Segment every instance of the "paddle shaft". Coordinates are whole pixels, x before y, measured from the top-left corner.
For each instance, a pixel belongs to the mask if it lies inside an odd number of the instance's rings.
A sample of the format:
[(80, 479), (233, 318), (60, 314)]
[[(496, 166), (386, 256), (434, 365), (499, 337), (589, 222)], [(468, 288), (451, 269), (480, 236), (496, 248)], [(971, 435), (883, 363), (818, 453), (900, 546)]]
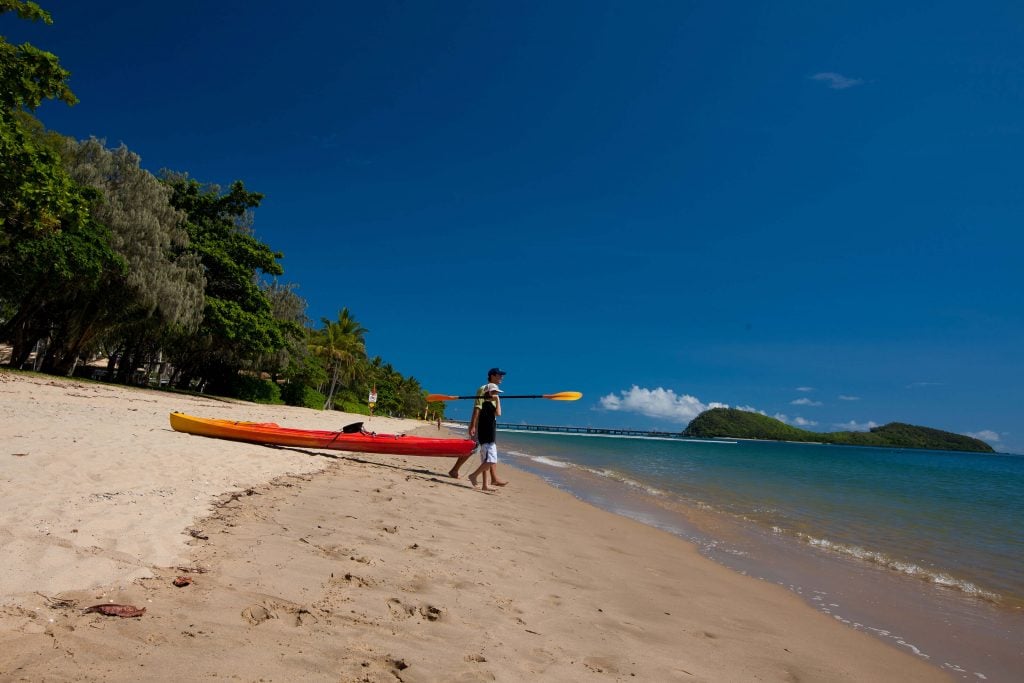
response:
[[(498, 398), (504, 399), (523, 398), (533, 399), (538, 398), (546, 398), (546, 395), (507, 395), (499, 394)], [(462, 399), (469, 399), (484, 398), (481, 396), (472, 395), (470, 396), (446, 396), (445, 400)]]
[[(575, 401), (582, 397), (582, 393), (574, 391), (556, 392), (555, 393), (538, 395), (502, 395), (498, 398), (504, 398), (515, 399), (519, 398), (530, 399), (535, 399), (539, 398), (543, 399), (565, 401)], [(480, 395), (458, 396), (439, 394), (429, 394), (425, 399), (430, 402), (464, 399), (473, 399), (484, 398)]]

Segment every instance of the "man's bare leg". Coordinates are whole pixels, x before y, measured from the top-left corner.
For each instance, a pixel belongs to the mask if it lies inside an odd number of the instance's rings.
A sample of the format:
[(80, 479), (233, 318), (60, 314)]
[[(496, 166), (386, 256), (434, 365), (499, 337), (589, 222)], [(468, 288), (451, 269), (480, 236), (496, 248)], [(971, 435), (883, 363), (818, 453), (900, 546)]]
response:
[(466, 461), (471, 456), (461, 456), (457, 458), (455, 463), (451, 469), (448, 474), (452, 478), (459, 479), (459, 470)]
[(500, 481), (497, 476), (496, 471), (496, 464), (492, 463), (490, 467), (490, 472), (493, 486), (497, 486), (502, 487), (507, 485), (509, 483), (506, 481)]

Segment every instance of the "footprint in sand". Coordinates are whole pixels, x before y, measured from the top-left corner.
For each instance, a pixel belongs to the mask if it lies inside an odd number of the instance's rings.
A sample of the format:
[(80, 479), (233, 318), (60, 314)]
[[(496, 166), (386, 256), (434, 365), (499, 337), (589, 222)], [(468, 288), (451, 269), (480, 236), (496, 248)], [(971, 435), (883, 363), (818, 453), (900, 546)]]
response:
[(430, 605), (420, 606), (418, 612), (429, 621), (437, 621), (441, 619), (443, 615), (443, 609)]
[(345, 546), (329, 544), (320, 545), (314, 543), (314, 547), (325, 556), (331, 559), (344, 559), (356, 551), (355, 550)]
[(621, 663), (618, 658), (607, 656), (597, 656), (595, 657), (588, 657), (583, 660), (583, 664), (589, 669), (597, 673), (622, 674), (623, 670)]
[(294, 619), (293, 625), (297, 627), (302, 626), (310, 626), (319, 622), (318, 618), (308, 610), (299, 607), (292, 615)]
[(257, 625), (271, 619), (276, 619), (277, 615), (262, 605), (251, 605), (242, 610), (241, 616), (252, 625)]
[(437, 621), (441, 619), (444, 613), (443, 609), (430, 605), (425, 605), (418, 607), (404, 603), (400, 600), (396, 598), (392, 598), (387, 601), (388, 607), (394, 618), (399, 619), (408, 619), (418, 614), (429, 621)]
[(242, 610), (241, 617), (253, 625), (258, 625), (272, 619), (280, 619), (278, 612), (282, 612), (288, 615), (288, 622), (295, 626), (306, 626), (317, 623), (319, 620), (306, 608), (291, 603), (285, 604), (273, 603), (269, 606), (258, 604), (251, 605)]
[(508, 598), (496, 599), (495, 603), (500, 610), (504, 612), (510, 612), (514, 614), (524, 614), (523, 610), (515, 605), (513, 600)]
[(351, 573), (347, 573), (339, 579), (332, 579), (332, 582), (336, 583), (340, 583), (342, 580), (352, 585), (362, 588), (368, 587), (372, 587), (377, 584), (374, 580), (361, 577)]
[(396, 619), (403, 619), (411, 617), (415, 612), (415, 608), (409, 605), (402, 603), (398, 598), (392, 598), (387, 601), (387, 603), (389, 610)]

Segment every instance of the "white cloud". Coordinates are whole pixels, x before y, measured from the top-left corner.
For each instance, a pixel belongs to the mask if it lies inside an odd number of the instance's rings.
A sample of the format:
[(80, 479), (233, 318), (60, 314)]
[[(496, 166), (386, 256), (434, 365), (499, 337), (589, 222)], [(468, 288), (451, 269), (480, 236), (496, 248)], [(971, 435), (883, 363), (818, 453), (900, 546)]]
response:
[(819, 401), (814, 401), (808, 398), (800, 398), (790, 402), (791, 405), (818, 406), (823, 404)]
[(803, 386), (801, 387), (796, 387), (795, 391), (802, 392), (810, 392), (816, 390), (812, 387)]
[(982, 430), (978, 432), (967, 432), (968, 436), (988, 442), (1000, 442), (1000, 436), (997, 432), (990, 430)]
[(801, 427), (812, 426), (816, 426), (818, 422), (806, 419), (800, 416), (797, 416), (791, 419), (785, 414), (781, 413), (776, 413), (773, 418), (787, 424), (790, 424)]
[(855, 431), (866, 431), (879, 426), (878, 424), (873, 421), (869, 421), (865, 423), (858, 423), (852, 420), (846, 423), (836, 423), (832, 426), (842, 429), (840, 430)]
[(663, 388), (649, 389), (634, 385), (628, 390), (619, 391), (619, 395), (609, 394), (600, 399), (601, 406), (606, 410), (638, 413), (650, 417), (661, 418), (679, 422), (688, 422), (707, 409), (730, 406), (716, 402), (704, 403), (694, 396), (688, 395), (678, 395), (672, 390)]
[(828, 88), (841, 90), (861, 85), (864, 83), (864, 79), (850, 78), (834, 72), (821, 72), (812, 76), (810, 79), (828, 83)]
[(860, 397), (856, 396), (846, 395), (840, 395), (837, 397), (839, 400), (848, 401), (855, 401), (860, 400)]

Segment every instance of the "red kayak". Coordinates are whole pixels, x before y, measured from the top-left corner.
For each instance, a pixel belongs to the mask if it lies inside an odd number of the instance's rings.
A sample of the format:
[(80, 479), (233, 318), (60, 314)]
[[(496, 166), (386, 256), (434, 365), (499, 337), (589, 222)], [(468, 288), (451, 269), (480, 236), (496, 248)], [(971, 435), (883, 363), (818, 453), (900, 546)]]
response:
[(435, 438), (413, 436), (398, 434), (385, 434), (349, 429), (334, 431), (285, 428), (273, 423), (244, 422), (196, 417), (173, 411), (170, 415), (170, 426), (177, 431), (195, 435), (264, 444), (398, 455), (455, 457), (469, 455), (476, 445), (474, 441), (467, 439)]

